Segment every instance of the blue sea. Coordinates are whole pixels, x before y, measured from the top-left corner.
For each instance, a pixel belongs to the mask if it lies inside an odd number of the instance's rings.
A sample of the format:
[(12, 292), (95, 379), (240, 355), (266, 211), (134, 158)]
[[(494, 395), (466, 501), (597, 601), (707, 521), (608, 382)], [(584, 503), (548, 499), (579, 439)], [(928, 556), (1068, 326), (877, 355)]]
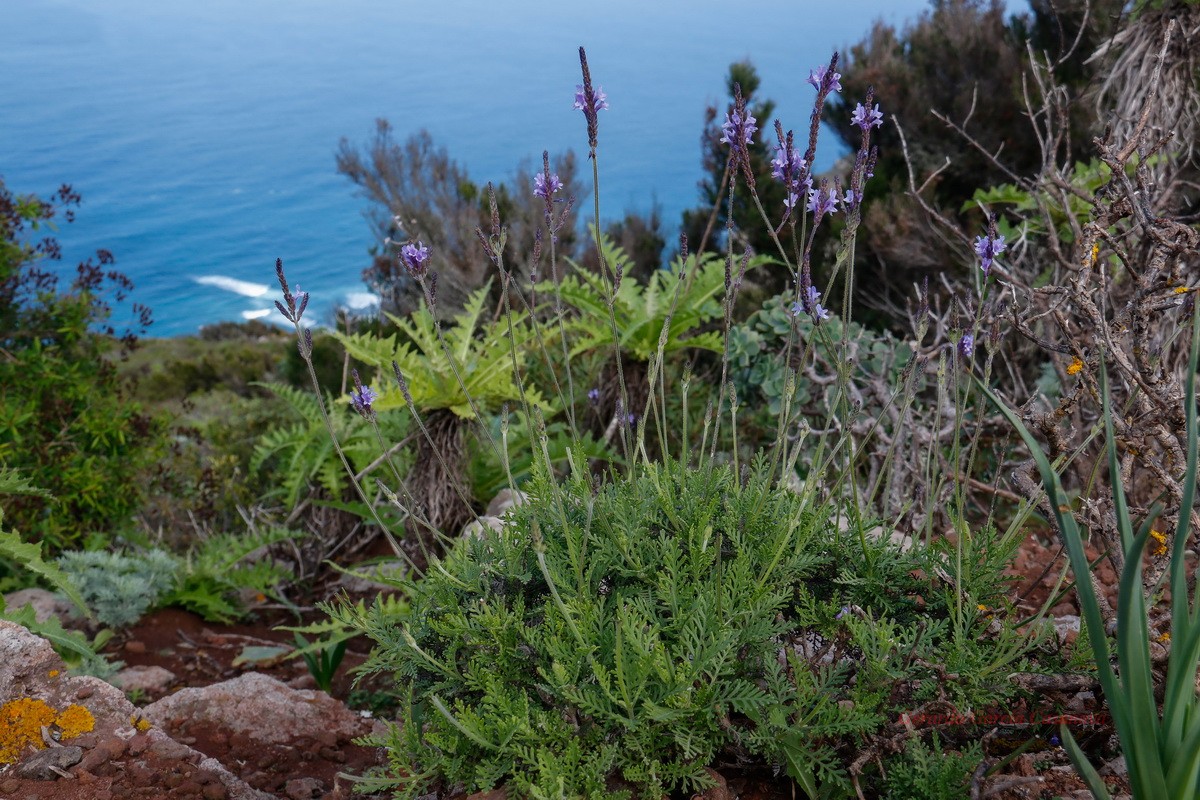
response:
[[(59, 227), (68, 266), (103, 246), (137, 285), (133, 297), (154, 310), (153, 336), (188, 335), (209, 322), (273, 317), (275, 258), (283, 258), (291, 280), (311, 293), (314, 320), (327, 319), (336, 304), (365, 309), (374, 302), (359, 278), (374, 240), (353, 185), (334, 171), (334, 152), (340, 139), (367, 142), (378, 116), (391, 120), (398, 141), (425, 127), (479, 183), (506, 180), (522, 160), (539, 161), (542, 150), (587, 152), (585, 121), (571, 106), (579, 72), (577, 47), (586, 45), (593, 78), (607, 93), (611, 109), (601, 114), (600, 155), (603, 218), (660, 205), (672, 239), (682, 211), (695, 204), (701, 172), (699, 139), (706, 104), (723, 103), (728, 64), (750, 57), (762, 77), (760, 96), (773, 98), (785, 128), (806, 129), (813, 91), (804, 81), (809, 69), (862, 38), (876, 18), (899, 25), (927, 8), (925, 0), (790, 1), (630, 0), (590, 4), (547, 0), (337, 0), (1, 0), (0, 25), (0, 172), (12, 192), (46, 194), (67, 182), (84, 196), (77, 223)], [(830, 135), (816, 167), (827, 168), (840, 154)]]

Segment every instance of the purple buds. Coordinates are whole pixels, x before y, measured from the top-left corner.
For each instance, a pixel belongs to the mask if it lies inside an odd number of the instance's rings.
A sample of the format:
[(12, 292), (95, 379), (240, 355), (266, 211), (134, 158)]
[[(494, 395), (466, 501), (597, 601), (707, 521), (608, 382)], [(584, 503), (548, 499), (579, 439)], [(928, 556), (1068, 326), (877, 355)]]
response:
[(793, 317), (797, 317), (803, 314), (808, 314), (818, 323), (829, 318), (829, 311), (821, 305), (819, 301), (822, 293), (810, 284), (801, 296), (801, 301), (792, 303), (790, 310)]
[(838, 197), (827, 185), (823, 185), (819, 188), (810, 188), (808, 192), (808, 200), (806, 208), (814, 215), (815, 220), (819, 221), (822, 216), (835, 213), (838, 209)]
[(352, 373), (355, 390), (351, 393), (350, 402), (353, 409), (366, 419), (374, 419), (375, 412), (372, 406), (373, 402), (378, 399), (379, 395), (369, 387), (362, 384), (356, 369)]
[(549, 175), (549, 177), (544, 173), (539, 173), (534, 176), (534, 194), (539, 197), (548, 198), (562, 189), (563, 184), (556, 174)]
[(411, 276), (419, 277), (425, 274), (431, 251), (418, 240), (416, 243), (410, 242), (401, 247), (400, 260)]
[(609, 107), (606, 96), (602, 88), (593, 86), (584, 48), (580, 46), (579, 51), (583, 81), (583, 85), (577, 85), (574, 107), (584, 113), (588, 129), (589, 145), (593, 157), (598, 143), (598, 122), (597, 115), (600, 110), (607, 110)]
[(974, 249), (981, 262), (980, 267), (987, 277), (995, 258), (1006, 250), (1005, 237), (1001, 235), (996, 235), (994, 219), (989, 221), (989, 230), (987, 235), (977, 237), (974, 244)]
[(866, 131), (873, 127), (881, 127), (883, 123), (883, 116), (879, 108), (877, 102), (872, 110), (861, 103), (858, 103), (851, 117), (851, 122)]
[(309, 297), (308, 293), (300, 291), (298, 284), (294, 295), (290, 290), (284, 272), (282, 259), (276, 259), (276, 274), (283, 293), (284, 302), (275, 301), (275, 305), (282, 315), (291, 322), (298, 324), (306, 308)]
[(840, 83), (841, 74), (835, 71), (836, 61), (836, 53), (834, 59), (829, 66), (821, 65), (811, 71), (807, 80), (821, 95), (828, 95), (831, 91), (842, 92), (842, 87)]

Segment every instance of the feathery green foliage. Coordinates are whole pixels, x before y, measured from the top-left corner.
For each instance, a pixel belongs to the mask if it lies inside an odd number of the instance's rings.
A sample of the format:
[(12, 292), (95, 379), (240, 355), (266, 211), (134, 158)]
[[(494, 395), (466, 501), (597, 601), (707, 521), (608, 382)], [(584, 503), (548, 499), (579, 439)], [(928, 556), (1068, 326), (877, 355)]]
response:
[[(937, 556), (921, 547), (903, 551), (886, 540), (836, 532), (835, 508), (814, 506), (768, 479), (764, 460), (740, 483), (728, 466), (643, 465), (634, 476), (596, 489), (578, 458), (569, 477), (559, 482), (539, 466), (529, 487), (533, 500), (513, 508), (505, 528), (460, 541), (440, 566), (410, 586), (410, 613), (350, 615), (348, 621), (379, 644), (365, 669), (395, 673), (404, 698), (402, 724), (385, 738), (394, 774), (375, 786), (390, 786), (405, 797), (419, 796), (436, 780), (478, 791), (505, 783), (521, 797), (618, 797), (615, 781), (647, 797), (678, 789), (696, 791), (711, 783), (704, 767), (731, 753), (786, 770), (814, 795), (820, 787), (850, 788), (840, 748), (884, 724), (897, 687), (915, 687), (916, 695), (963, 690), (962, 703), (986, 703), (1006, 695), (1004, 670), (993, 671), (990, 684), (946, 688), (927, 664), (941, 661), (951, 635), (954, 597), (935, 577)], [(968, 626), (976, 643), (984, 621), (972, 614)], [(991, 648), (976, 644), (976, 667)]]

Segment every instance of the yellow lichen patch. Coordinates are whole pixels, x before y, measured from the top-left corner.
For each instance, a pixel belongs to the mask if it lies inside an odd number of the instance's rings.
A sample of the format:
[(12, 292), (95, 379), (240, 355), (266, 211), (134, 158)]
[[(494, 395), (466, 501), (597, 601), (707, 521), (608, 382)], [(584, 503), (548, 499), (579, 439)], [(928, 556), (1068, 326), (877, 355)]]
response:
[(48, 672), (48, 677), (52, 678), (56, 678), (60, 674), (60, 670), (53, 669)]
[(1076, 358), (1067, 368), (1066, 372), (1070, 375), (1075, 375), (1082, 371), (1084, 365), (1081, 359)]
[(57, 716), (56, 723), (61, 730), (63, 739), (69, 739), (93, 730), (95, 723), (94, 717), (87, 708), (73, 703)]
[(1157, 546), (1152, 551), (1152, 555), (1159, 556), (1167, 554), (1166, 539), (1166, 535), (1163, 533), (1152, 529), (1149, 536), (1157, 542)]
[(0, 765), (16, 761), (27, 746), (32, 745), (39, 749), (43, 746), (41, 732), (42, 726), (48, 726), (55, 722), (56, 714), (55, 710), (42, 700), (30, 698), (22, 698), (3, 704), (0, 708)]
[(1169, 642), (1171, 638), (1171, 632), (1164, 632), (1157, 637), (1156, 636), (1156, 641), (1163, 643)]
[(130, 724), (139, 732), (146, 732), (152, 727), (152, 723), (147, 719), (139, 715), (130, 716)]
[(1174, 289), (1174, 294), (1183, 294), (1188, 292), (1189, 288), (1186, 286), (1179, 286)]

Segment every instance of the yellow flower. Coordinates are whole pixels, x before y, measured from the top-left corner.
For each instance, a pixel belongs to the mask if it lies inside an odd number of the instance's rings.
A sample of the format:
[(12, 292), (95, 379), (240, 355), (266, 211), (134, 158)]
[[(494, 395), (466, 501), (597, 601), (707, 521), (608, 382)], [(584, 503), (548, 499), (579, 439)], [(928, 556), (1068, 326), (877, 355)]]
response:
[(93, 730), (95, 723), (94, 717), (86, 707), (73, 703), (57, 716), (56, 723), (62, 731), (62, 739), (68, 739)]
[(988, 609), (986, 605), (984, 604), (978, 604), (977, 606), (977, 610), (981, 612), (987, 611)]
[(1167, 553), (1166, 541), (1166, 537), (1164, 533), (1152, 529), (1149, 536), (1159, 544), (1152, 551), (1152, 555), (1160, 556)]
[(1066, 372), (1070, 375), (1075, 375), (1081, 372), (1084, 366), (1082, 360), (1076, 358), (1067, 368)]
[(1178, 295), (1179, 294), (1183, 294), (1188, 292), (1189, 288), (1186, 286), (1179, 286), (1174, 289), (1174, 293)]

